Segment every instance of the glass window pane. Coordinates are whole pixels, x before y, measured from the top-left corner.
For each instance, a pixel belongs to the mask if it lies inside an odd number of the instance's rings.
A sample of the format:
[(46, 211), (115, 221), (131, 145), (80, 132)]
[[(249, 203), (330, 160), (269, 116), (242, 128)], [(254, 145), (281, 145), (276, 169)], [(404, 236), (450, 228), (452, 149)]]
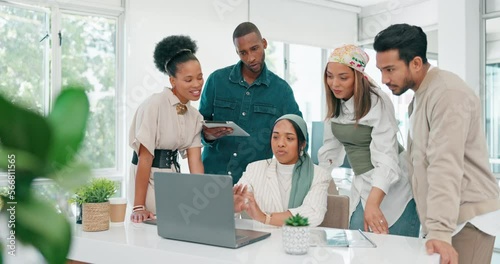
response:
[(487, 140), (487, 144), (489, 148), (489, 154), (492, 161), (492, 169), (494, 173), (500, 173), (500, 105), (497, 103), (500, 102), (500, 63), (486, 64), (486, 87), (484, 104), (485, 102), (485, 127)]
[(266, 56), (265, 60), (267, 68), (270, 70), (280, 77), (284, 79), (285, 66), (284, 65), (284, 43), (275, 41), (268, 41), (268, 45), (266, 51)]
[(322, 59), (322, 52), (321, 48), (301, 45), (290, 44), (289, 59), (289, 78), (287, 81), (294, 91), (295, 98), (303, 115), (304, 119), (307, 123), (309, 132), (311, 135), (312, 121), (320, 121), (324, 119), (325, 113), (323, 113), (321, 107), (323, 98), (322, 93), (323, 88), (322, 81), (323, 72)]
[(492, 166), (492, 171), (497, 174), (500, 173), (500, 105), (497, 103), (500, 102), (500, 18), (486, 20), (486, 47), (485, 90), (484, 96), (485, 122), (485, 130), (487, 139), (487, 143)]
[(496, 12), (500, 11), (500, 0), (486, 0), (486, 13)]
[(36, 112), (43, 114), (46, 107), (45, 99), (46, 93), (45, 87), (48, 82), (48, 52), (49, 38), (42, 39), (48, 34), (48, 16), (46, 12), (0, 4), (0, 92), (12, 101), (20, 104)]
[(81, 154), (82, 159), (90, 163), (94, 169), (114, 168), (116, 164), (115, 150), (116, 146), (116, 69), (116, 30), (117, 24), (116, 20), (101, 17), (69, 14), (62, 14), (62, 62), (62, 85), (78, 84), (85, 86), (90, 102), (90, 116), (84, 144)]

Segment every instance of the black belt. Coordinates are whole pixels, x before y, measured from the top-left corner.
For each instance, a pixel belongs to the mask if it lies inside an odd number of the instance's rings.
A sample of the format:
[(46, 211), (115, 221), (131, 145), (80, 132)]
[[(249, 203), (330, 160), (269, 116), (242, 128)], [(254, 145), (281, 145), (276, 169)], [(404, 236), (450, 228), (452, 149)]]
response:
[[(180, 167), (177, 158), (178, 151), (177, 150), (173, 150), (155, 149), (154, 152), (154, 158), (151, 166), (157, 168), (168, 168), (170, 169), (172, 165), (173, 164), (177, 172), (180, 172)], [(138, 156), (136, 152), (134, 150), (132, 162), (135, 165), (139, 164), (138, 163)]]

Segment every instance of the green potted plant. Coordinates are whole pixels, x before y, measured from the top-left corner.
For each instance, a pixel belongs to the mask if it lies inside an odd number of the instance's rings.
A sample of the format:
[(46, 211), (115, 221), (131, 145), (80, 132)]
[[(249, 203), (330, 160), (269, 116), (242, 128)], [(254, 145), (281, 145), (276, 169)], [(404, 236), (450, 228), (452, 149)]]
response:
[(76, 191), (75, 196), (71, 201), (76, 203), (77, 206), (82, 205), (82, 231), (103, 231), (109, 229), (109, 209), (110, 211), (109, 198), (115, 193), (117, 189), (114, 182), (111, 180), (103, 178), (93, 178), (90, 183), (81, 187)]
[(308, 218), (304, 217), (297, 213), (295, 216), (292, 216), (287, 219), (282, 229), (283, 231), (283, 244), (285, 252), (289, 254), (298, 255), (306, 254), (308, 252), (309, 244), (309, 237), (310, 231), (309, 227)]

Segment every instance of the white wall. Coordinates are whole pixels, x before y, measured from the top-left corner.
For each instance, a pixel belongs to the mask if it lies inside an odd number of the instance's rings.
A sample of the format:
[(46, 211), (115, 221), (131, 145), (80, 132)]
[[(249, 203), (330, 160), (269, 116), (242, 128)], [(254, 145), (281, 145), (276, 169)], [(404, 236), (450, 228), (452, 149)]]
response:
[[(375, 36), (382, 30), (386, 28), (391, 24), (404, 23), (415, 25), (422, 27), (424, 31), (428, 32), (436, 29), (438, 22), (438, 0), (388, 0), (386, 2), (376, 5), (363, 8), (360, 14), (359, 25), (359, 32), (358, 37), (360, 42), (365, 43), (372, 43)], [(437, 50), (432, 50), (436, 45), (433, 44), (428, 47), (430, 52), (437, 52)]]
[(197, 43), (199, 48), (197, 54), (205, 76), (218, 68), (235, 63), (237, 59), (231, 39), (232, 32), (235, 26), (241, 22), (247, 20), (247, 5), (242, 1), (237, 5), (223, 11), (213, 4), (231, 1), (207, 1), (193, 0), (173, 1), (151, 0), (129, 0), (126, 6), (126, 77), (128, 121), (130, 121), (138, 105), (148, 96), (155, 92), (159, 91), (165, 86), (170, 86), (167, 76), (159, 72), (155, 67), (153, 61), (154, 46), (165, 37), (174, 34), (182, 34), (191, 36)]
[(270, 39), (290, 43), (307, 45), (325, 48), (333, 48), (346, 43), (355, 43), (357, 39), (357, 14), (353, 12), (338, 10), (328, 7), (301, 2), (293, 0), (250, 0), (250, 20), (258, 25), (264, 36)]
[(481, 17), (480, 12), (480, 0), (440, 0), (439, 3), (439, 44), (439, 61), (440, 67), (455, 73), (465, 80), (474, 91), (479, 95), (480, 85), (480, 26)]
[[(205, 78), (216, 69), (235, 63), (238, 59), (231, 41), (233, 29), (240, 23), (247, 20), (248, 7), (246, 1), (224, 0), (209, 1), (199, 0), (168, 1), (160, 0), (128, 0), (126, 8), (126, 91), (127, 95), (125, 104), (127, 137), (131, 121), (138, 106), (149, 96), (153, 93), (161, 91), (166, 86), (170, 86), (167, 76), (156, 70), (153, 59), (154, 46), (165, 37), (174, 34), (182, 34), (191, 36), (198, 44), (197, 56), (200, 61)], [(182, 171), (188, 171), (186, 163), (182, 162)], [(131, 149), (127, 148), (126, 157), (131, 157)], [(194, 107), (198, 107), (198, 102), (193, 102)]]

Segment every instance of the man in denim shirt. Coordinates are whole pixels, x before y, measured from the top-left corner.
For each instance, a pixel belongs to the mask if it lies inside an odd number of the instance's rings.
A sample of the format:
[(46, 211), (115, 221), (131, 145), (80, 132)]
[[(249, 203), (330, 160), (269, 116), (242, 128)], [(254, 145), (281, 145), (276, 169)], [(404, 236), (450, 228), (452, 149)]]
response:
[(240, 60), (237, 64), (217, 70), (208, 77), (202, 95), (199, 109), (205, 120), (224, 121), (233, 121), (250, 134), (250, 137), (226, 137), (233, 131), (229, 128), (223, 127), (210, 128), (204, 127), (202, 135), (204, 146), (202, 157), (205, 173), (218, 174), (230, 174), (233, 178), (233, 183), (237, 182), (248, 164), (253, 161), (271, 158), (273, 154), (269, 144), (273, 125), (276, 119), (285, 114), (295, 114), (302, 116), (294, 97), (291, 87), (282, 79), (267, 69), (265, 62), (265, 51), (267, 43), (256, 26), (248, 21), (237, 26), (233, 34), (233, 41)]

